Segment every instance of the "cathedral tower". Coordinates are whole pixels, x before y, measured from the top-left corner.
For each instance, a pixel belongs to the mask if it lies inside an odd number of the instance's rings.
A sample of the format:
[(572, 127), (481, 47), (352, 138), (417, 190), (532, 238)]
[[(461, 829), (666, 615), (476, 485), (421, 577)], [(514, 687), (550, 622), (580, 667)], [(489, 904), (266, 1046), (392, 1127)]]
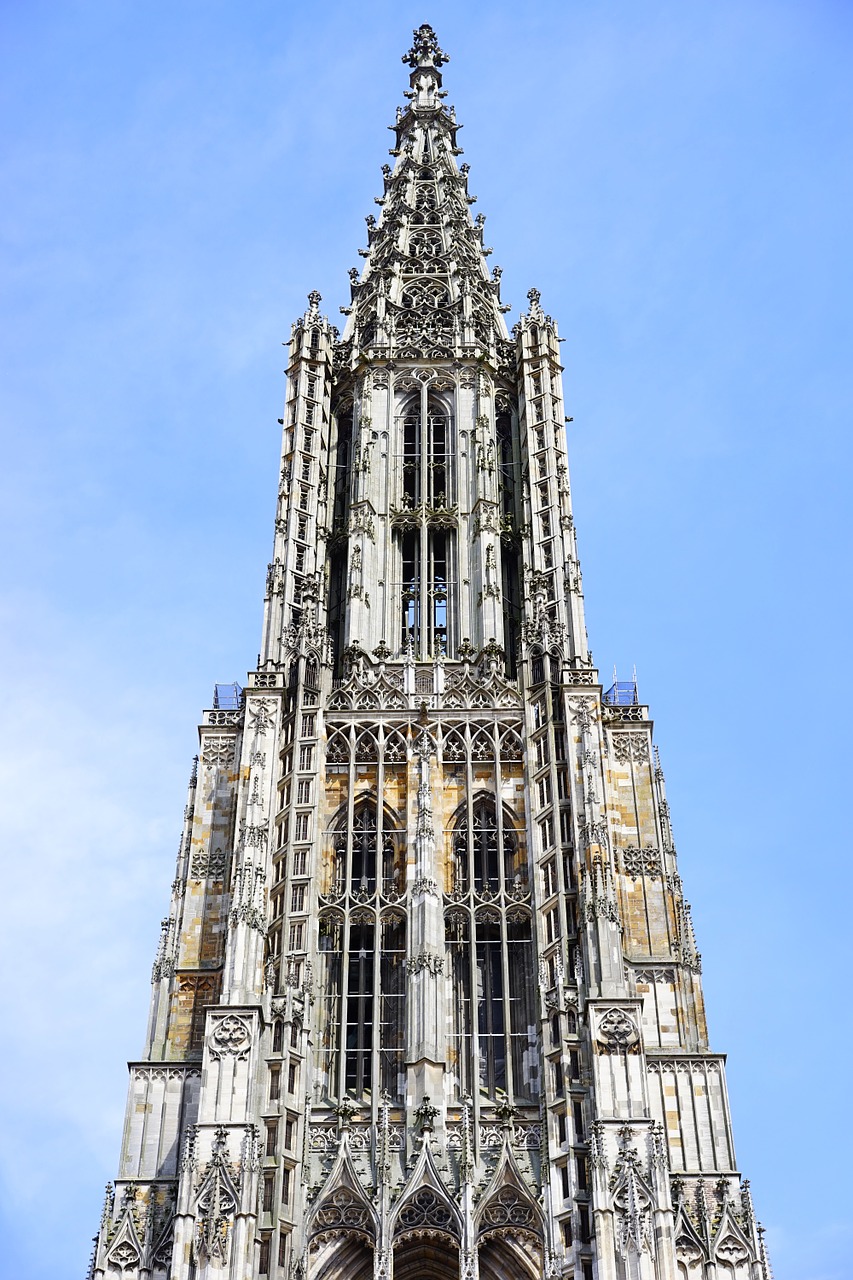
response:
[(343, 335), (323, 315), (315, 292), (290, 337), (279, 495), (259, 663), (244, 689), (221, 686), (201, 725), (169, 908), (153, 970), (151, 1012), (142, 1058), (133, 1064), (118, 1180), (108, 1191), (89, 1275), (110, 1280), (498, 1280), (562, 1276), (594, 1280), (770, 1280), (760, 1230), (735, 1163), (722, 1056), (708, 1047), (697, 946), (681, 882), (652, 724), (633, 684), (602, 689), (588, 649), (568, 475), (559, 337), (536, 292), (510, 336), (473, 201), (440, 71), (447, 59), (426, 25), (404, 59), (411, 73), (361, 271), (353, 270)]

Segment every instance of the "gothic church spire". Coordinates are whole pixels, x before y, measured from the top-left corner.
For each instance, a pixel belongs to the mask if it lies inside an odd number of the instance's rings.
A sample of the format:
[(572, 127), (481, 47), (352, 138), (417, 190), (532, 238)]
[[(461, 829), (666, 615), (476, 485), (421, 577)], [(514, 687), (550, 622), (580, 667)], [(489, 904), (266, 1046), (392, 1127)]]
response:
[(425, 24), (415, 31), (413, 46), (403, 59), (411, 68), (406, 107), (399, 107), (394, 125), (393, 169), (385, 164), (380, 217), (368, 216), (368, 248), (361, 251), (366, 260), (361, 276), (354, 267), (351, 272), (352, 300), (343, 337), (352, 364), (361, 358), (448, 359), (483, 355), (497, 364), (500, 343), (509, 343), (500, 297), (500, 269), (489, 272), (483, 243), (484, 217), (471, 218), (470, 207), (477, 199), (468, 194), (468, 165), (456, 166), (458, 128), (453, 107), (446, 107), (440, 67), (449, 59), (438, 45), (433, 29)]

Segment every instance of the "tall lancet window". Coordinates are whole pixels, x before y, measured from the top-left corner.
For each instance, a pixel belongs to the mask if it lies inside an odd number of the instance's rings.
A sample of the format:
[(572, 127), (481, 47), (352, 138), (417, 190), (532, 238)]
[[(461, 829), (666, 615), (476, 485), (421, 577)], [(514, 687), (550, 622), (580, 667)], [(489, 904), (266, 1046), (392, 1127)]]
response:
[(397, 419), (399, 487), (400, 644), (422, 660), (449, 653), (454, 644), (452, 608), (455, 546), (448, 513), (453, 501), (453, 420), (448, 400), (440, 393), (423, 391), (409, 397)]
[(321, 897), (322, 905), (319, 926), (319, 1009), (315, 1080), (319, 1098), (350, 1096), (363, 1100), (383, 1088), (397, 1101), (404, 1091), (406, 916), (399, 904), (404, 849), (400, 837), (372, 796), (357, 803), (350, 822), (345, 815), (331, 833)]
[(511, 822), (489, 797), (480, 797), (458, 821), (452, 835), (453, 905), (446, 914), (446, 928), (449, 968), (457, 997), (453, 1001), (451, 1063), (459, 1094), (476, 1091), (493, 1100), (504, 1092), (519, 1100), (534, 1100), (538, 1084), (538, 1055), (534, 993), (536, 988), (531, 915), (526, 903), (527, 871)]
[(496, 428), (498, 447), (502, 542), (501, 559), (503, 599), (504, 638), (507, 655), (508, 674), (513, 677), (516, 673), (518, 641), (521, 625), (522, 604), (520, 583), (522, 579), (519, 531), (522, 521), (520, 502), (520, 464), (517, 429), (514, 429), (512, 405), (504, 396), (498, 396), (496, 404)]
[[(340, 667), (344, 636), (347, 558), (347, 542), (339, 536), (347, 530), (349, 516), (350, 486), (352, 475), (352, 443), (353, 409), (351, 404), (339, 407), (336, 416), (336, 441), (333, 466), (332, 489), (332, 527), (334, 536), (329, 546), (329, 625), (336, 665)], [(306, 521), (306, 538), (310, 527)]]

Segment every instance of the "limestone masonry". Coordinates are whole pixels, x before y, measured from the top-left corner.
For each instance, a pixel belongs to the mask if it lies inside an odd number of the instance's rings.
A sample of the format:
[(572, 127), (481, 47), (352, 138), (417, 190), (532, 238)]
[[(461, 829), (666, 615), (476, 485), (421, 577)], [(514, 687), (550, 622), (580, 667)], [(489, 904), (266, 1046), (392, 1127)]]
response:
[(404, 60), (412, 70), (361, 272), (353, 269), (343, 336), (321, 313), (316, 292), (291, 332), (278, 504), (260, 658), (244, 689), (223, 685), (203, 718), (169, 906), (155, 962), (149, 1027), (141, 1060), (133, 1063), (118, 1177), (108, 1191), (89, 1276), (125, 1280), (448, 1280), (573, 1277), (577, 1280), (771, 1280), (748, 1188), (736, 1169), (722, 1056), (709, 1048), (697, 952), (650, 721), (632, 682), (603, 691), (589, 652), (570, 494), (558, 331), (531, 289), (528, 313), (507, 333), (498, 268), (488, 271), (482, 216), (471, 219), (467, 164), (458, 165), (457, 124), (441, 86), (445, 55), (425, 25)]

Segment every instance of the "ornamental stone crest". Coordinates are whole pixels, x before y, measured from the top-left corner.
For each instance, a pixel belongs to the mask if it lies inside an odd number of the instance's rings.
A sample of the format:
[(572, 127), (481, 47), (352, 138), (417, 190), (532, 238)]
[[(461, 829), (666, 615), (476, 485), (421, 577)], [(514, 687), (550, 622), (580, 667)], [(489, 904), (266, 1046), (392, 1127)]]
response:
[(209, 1045), (211, 1056), (216, 1059), (232, 1056), (239, 1060), (245, 1059), (249, 1051), (251, 1039), (249, 1027), (243, 1020), (234, 1014), (227, 1016), (216, 1025), (209, 1039)]
[(618, 1008), (612, 1008), (599, 1015), (597, 1037), (600, 1043), (618, 1050), (624, 1050), (634, 1045), (639, 1041), (640, 1035), (636, 1021), (625, 1010)]
[(410, 974), (415, 974), (425, 971), (435, 975), (441, 975), (444, 970), (444, 957), (425, 950), (407, 960), (407, 968)]

